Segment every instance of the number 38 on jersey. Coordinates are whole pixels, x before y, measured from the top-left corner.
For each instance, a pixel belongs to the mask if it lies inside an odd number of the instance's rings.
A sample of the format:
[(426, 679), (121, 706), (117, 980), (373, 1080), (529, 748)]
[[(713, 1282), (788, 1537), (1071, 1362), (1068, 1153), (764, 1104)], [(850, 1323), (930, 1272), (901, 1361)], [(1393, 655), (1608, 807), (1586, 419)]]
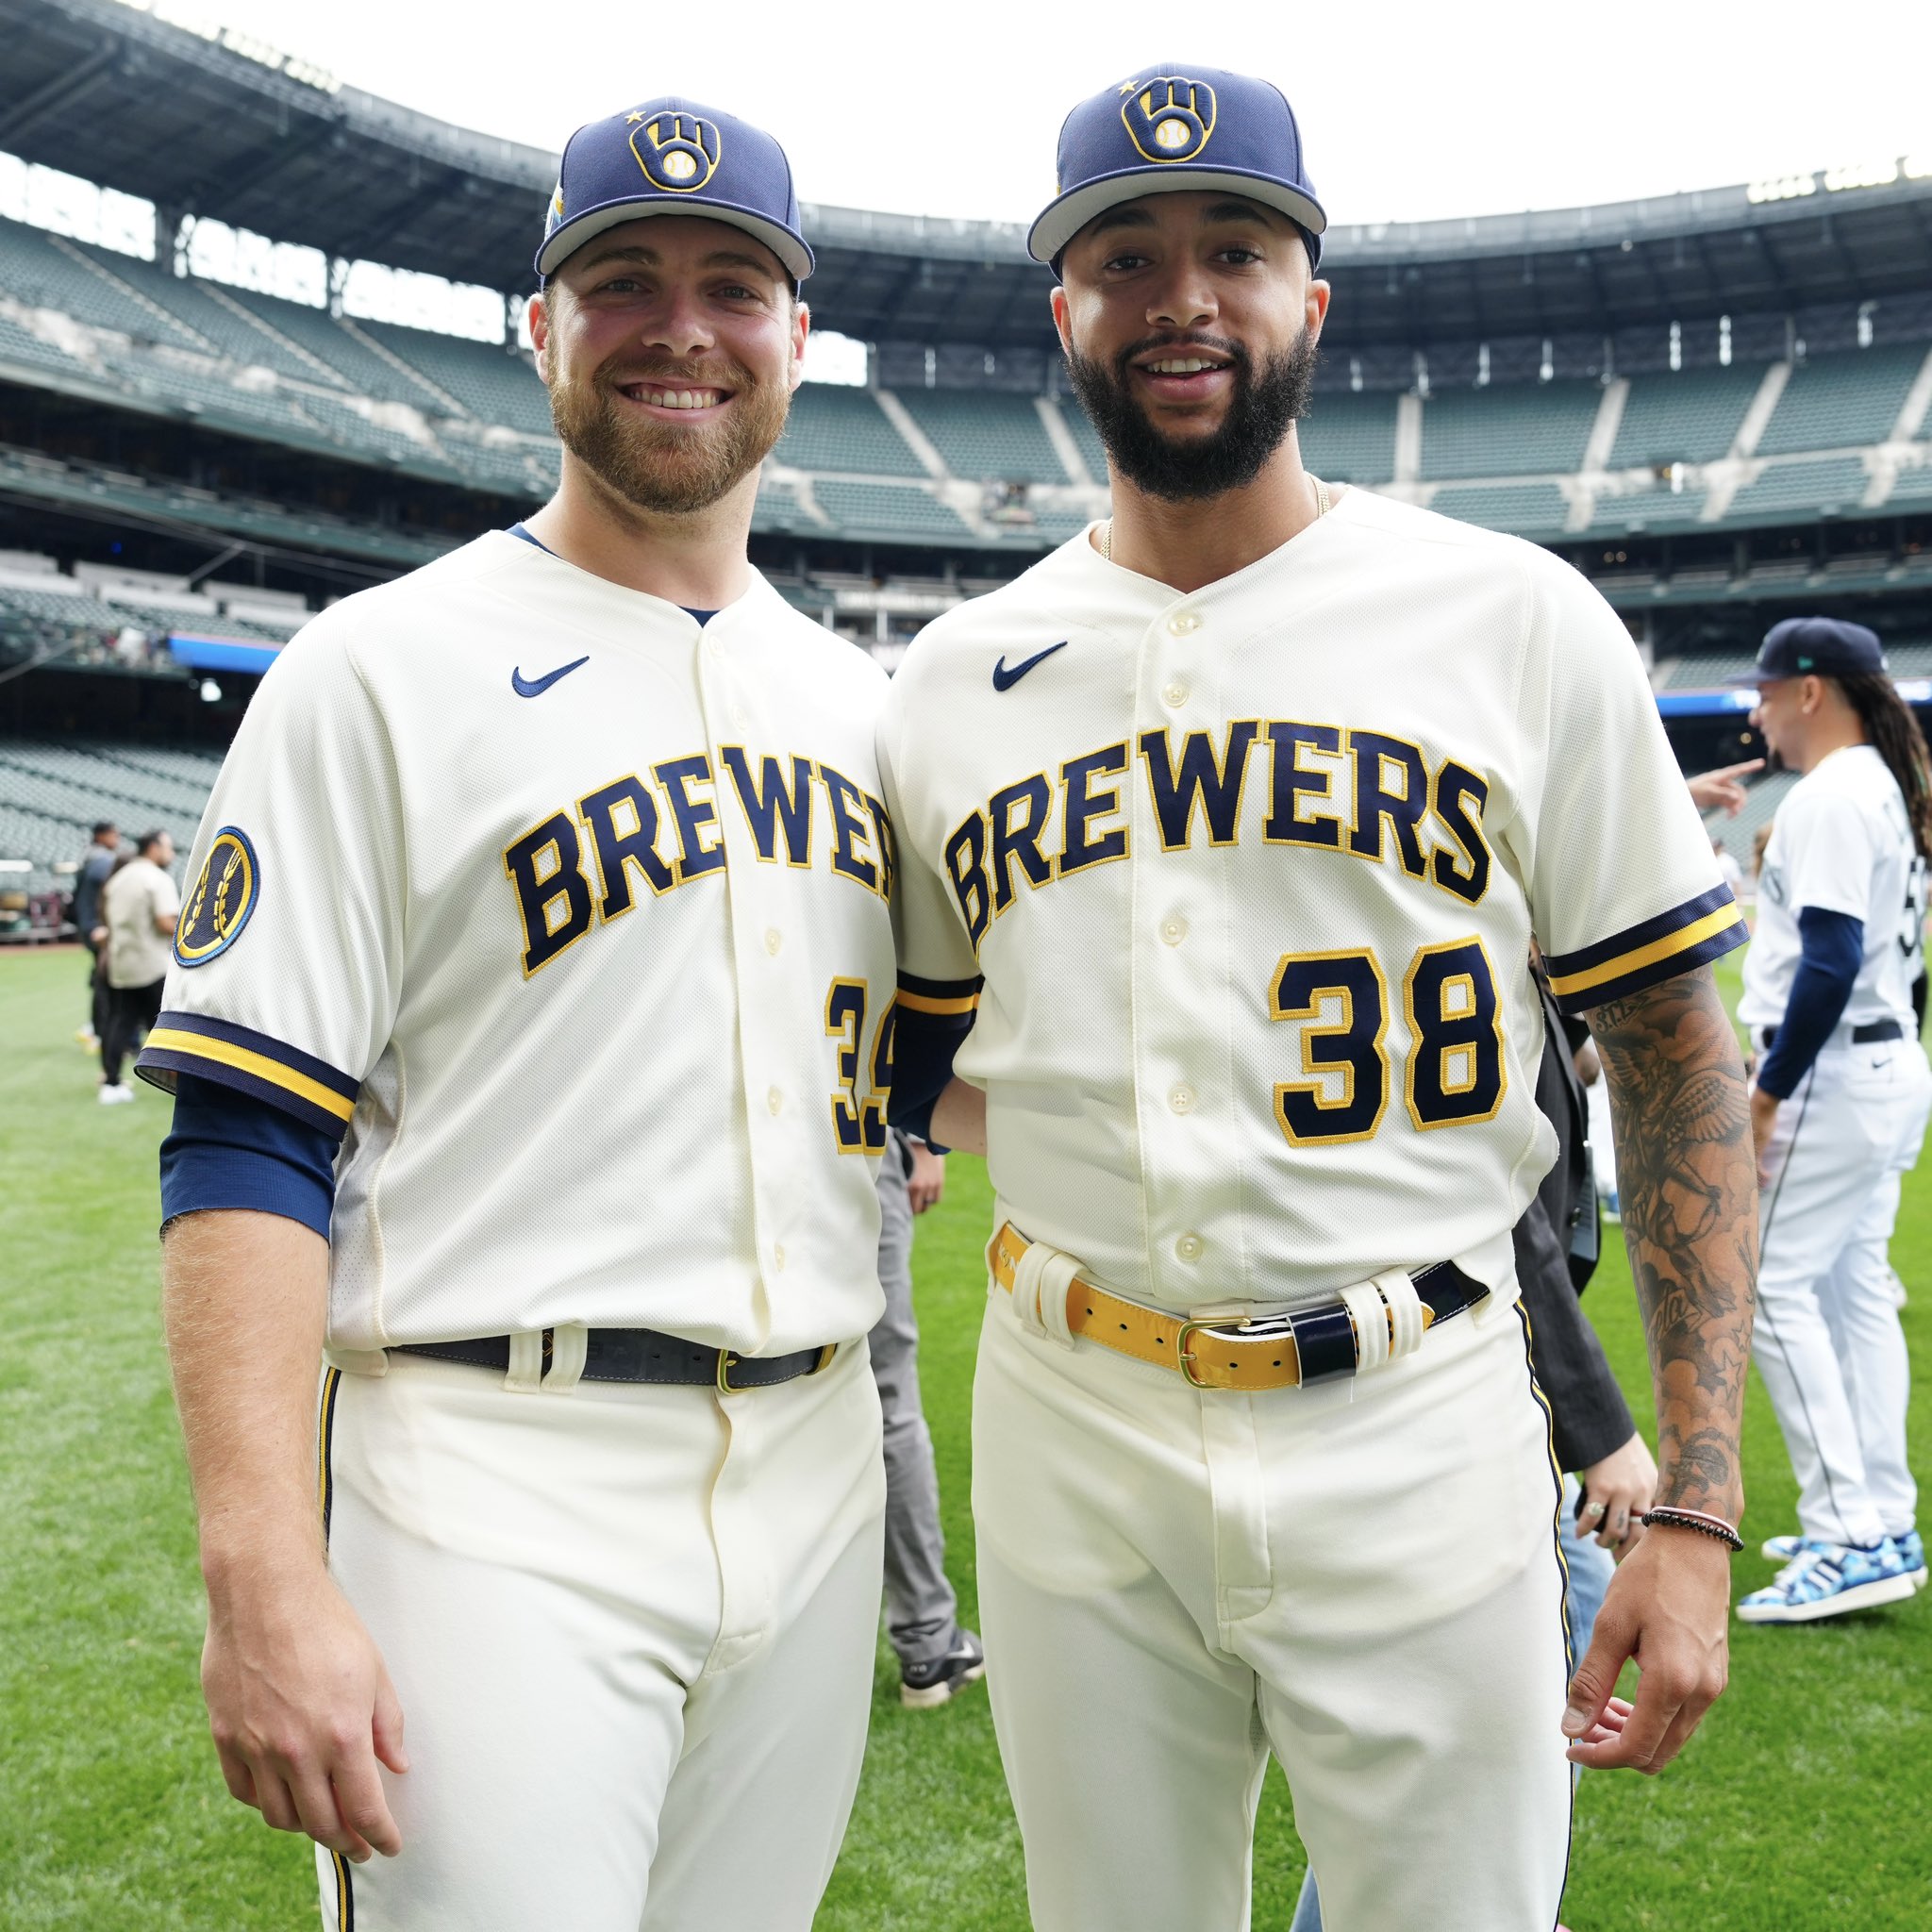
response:
[(1269, 991), (1270, 1018), (1299, 1026), (1300, 1076), (1280, 1080), (1274, 1086), (1275, 1123), (1292, 1146), (1310, 1146), (1366, 1141), (1379, 1130), (1398, 1079), (1413, 1126), (1426, 1130), (1493, 1119), (1502, 1102), (1507, 1081), (1496, 978), (1483, 943), (1474, 937), (1422, 947), (1406, 965), (1399, 988), (1400, 1011), (1409, 1042), (1397, 1069), (1388, 1044), (1394, 1001), (1383, 964), (1367, 950), (1287, 954), (1278, 961)]

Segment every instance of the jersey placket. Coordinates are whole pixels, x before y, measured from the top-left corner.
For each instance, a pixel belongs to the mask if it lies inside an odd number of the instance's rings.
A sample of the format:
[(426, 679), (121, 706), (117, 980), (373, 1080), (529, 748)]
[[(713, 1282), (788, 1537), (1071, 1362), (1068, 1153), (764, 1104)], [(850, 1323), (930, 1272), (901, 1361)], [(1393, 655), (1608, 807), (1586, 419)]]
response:
[(1224, 641), (1214, 615), (1195, 599), (1182, 598), (1154, 618), (1141, 634), (1135, 676), (1135, 716), (1122, 788), (1130, 807), (1129, 900), (1132, 1045), (1149, 1290), (1157, 1298), (1183, 1307), (1211, 1304), (1242, 1292), (1238, 1215), (1214, 1211), (1215, 1173), (1238, 1158), (1227, 1054), (1230, 1028), (1225, 1008), (1234, 982), (1221, 875), (1225, 855), (1210, 846), (1202, 810), (1193, 810), (1181, 829), (1185, 846), (1166, 851), (1142, 744), (1146, 734), (1164, 734), (1175, 770), (1190, 731), (1203, 733), (1218, 754), (1224, 739), (1216, 660)]
[[(715, 619), (702, 630), (697, 644), (698, 685), (723, 848), (732, 963), (737, 991), (739, 1076), (748, 1154), (752, 1227), (758, 1276), (766, 1298), (782, 1292), (788, 1243), (803, 1206), (793, 1154), (798, 1123), (791, 1117), (808, 1097), (794, 1091), (796, 1058), (784, 1052), (777, 1021), (792, 1009), (785, 981), (786, 941), (793, 941), (793, 967), (807, 935), (786, 932), (792, 909), (789, 868), (759, 864), (742, 812), (725, 809), (726, 769), (721, 748), (765, 741), (768, 737), (750, 681), (734, 663), (724, 625)], [(767, 1299), (759, 1325), (770, 1325)]]

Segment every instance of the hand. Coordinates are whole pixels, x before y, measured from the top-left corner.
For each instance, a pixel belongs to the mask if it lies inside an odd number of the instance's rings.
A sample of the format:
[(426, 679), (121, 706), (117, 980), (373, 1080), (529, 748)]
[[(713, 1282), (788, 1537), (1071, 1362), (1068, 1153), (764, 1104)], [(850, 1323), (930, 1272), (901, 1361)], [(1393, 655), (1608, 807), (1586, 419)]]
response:
[(922, 1214), (938, 1205), (943, 1191), (945, 1176), (945, 1159), (923, 1142), (911, 1141), (910, 1146), (911, 1169), (908, 1182), (908, 1195), (913, 1215)]
[(1634, 1433), (1624, 1445), (1579, 1474), (1584, 1502), (1577, 1521), (1585, 1533), (1594, 1532), (1599, 1546), (1615, 1551), (1620, 1563), (1645, 1535), (1640, 1518), (1653, 1504), (1657, 1475), (1657, 1465), (1641, 1435)]
[(233, 1797), (256, 1808), (277, 1830), (305, 1832), (319, 1843), (361, 1864), (375, 1851), (393, 1857), (403, 1844), (378, 1775), (377, 1761), (398, 1775), (407, 1772), (402, 1712), (380, 1655), (348, 1602), (319, 1564), (308, 1564), (293, 1577), (250, 1578), (235, 1589), (210, 1590), (210, 1614), (202, 1664), (202, 1684), (224, 1777)]
[(1736, 816), (1745, 801), (1746, 791), (1740, 778), (1763, 769), (1764, 759), (1759, 758), (1688, 778), (1686, 782), (1695, 804), (1703, 813), (1721, 808), (1729, 816)]
[(1750, 1091), (1749, 1108), (1756, 1167), (1760, 1187), (1768, 1187), (1770, 1183), (1768, 1150), (1774, 1131), (1780, 1101), (1777, 1097), (1754, 1085)]
[[(1591, 1646), (1573, 1678), (1561, 1729), (1572, 1741), (1565, 1755), (1572, 1763), (1600, 1769), (1632, 1767), (1655, 1775), (1675, 1757), (1726, 1684), (1730, 1554), (1723, 1542), (1696, 1531), (1662, 1526), (1647, 1535), (1612, 1578), (1595, 1624)], [(1610, 1695), (1623, 1664), (1633, 1657), (1641, 1669), (1637, 1698), (1631, 1706)]]

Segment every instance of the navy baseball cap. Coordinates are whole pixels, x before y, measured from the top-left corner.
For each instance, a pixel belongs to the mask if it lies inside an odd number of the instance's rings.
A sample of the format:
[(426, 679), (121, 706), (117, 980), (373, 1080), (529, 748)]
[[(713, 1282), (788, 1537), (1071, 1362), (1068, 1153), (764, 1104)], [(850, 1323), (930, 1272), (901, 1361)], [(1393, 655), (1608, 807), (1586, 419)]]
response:
[(676, 96), (663, 96), (577, 129), (566, 145), (535, 265), (540, 279), (548, 279), (570, 255), (599, 233), (627, 221), (661, 215), (696, 215), (738, 226), (770, 248), (796, 282), (811, 274), (815, 258), (801, 231), (800, 210), (788, 158), (776, 140), (746, 122)]
[(1058, 148), (1057, 194), (1030, 229), (1028, 247), (1033, 258), (1056, 267), (1066, 245), (1090, 221), (1111, 207), (1155, 192), (1226, 190), (1280, 211), (1298, 224), (1307, 238), (1312, 268), (1318, 268), (1325, 214), (1307, 177), (1298, 125), (1287, 99), (1273, 83), (1230, 72), (1184, 64), (1166, 64), (1109, 88), (1074, 107), (1062, 125)]
[(1883, 674), (1889, 669), (1880, 641), (1874, 630), (1856, 623), (1817, 616), (1789, 618), (1778, 623), (1766, 634), (1752, 670), (1727, 681), (1737, 685), (1751, 685), (1805, 675), (1838, 676)]

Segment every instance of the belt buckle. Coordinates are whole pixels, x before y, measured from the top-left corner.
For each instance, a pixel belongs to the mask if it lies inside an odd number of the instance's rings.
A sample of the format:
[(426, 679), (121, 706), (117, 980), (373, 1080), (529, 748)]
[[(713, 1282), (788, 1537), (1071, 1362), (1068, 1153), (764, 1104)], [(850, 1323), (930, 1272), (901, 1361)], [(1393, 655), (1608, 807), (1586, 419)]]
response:
[(735, 1389), (729, 1379), (730, 1369), (736, 1365), (731, 1349), (722, 1347), (718, 1352), (716, 1374), (716, 1390), (722, 1396), (741, 1392), (745, 1392), (743, 1389)]
[(1231, 1320), (1224, 1316), (1213, 1316), (1204, 1319), (1189, 1319), (1181, 1322), (1176, 1338), (1176, 1359), (1182, 1377), (1190, 1386), (1199, 1390), (1218, 1390), (1227, 1386), (1201, 1379), (1193, 1371), (1194, 1354), (1187, 1345), (1195, 1333), (1206, 1332), (1232, 1341), (1257, 1340), (1275, 1333), (1293, 1335), (1291, 1322), (1288, 1316), (1264, 1317), (1260, 1320)]

